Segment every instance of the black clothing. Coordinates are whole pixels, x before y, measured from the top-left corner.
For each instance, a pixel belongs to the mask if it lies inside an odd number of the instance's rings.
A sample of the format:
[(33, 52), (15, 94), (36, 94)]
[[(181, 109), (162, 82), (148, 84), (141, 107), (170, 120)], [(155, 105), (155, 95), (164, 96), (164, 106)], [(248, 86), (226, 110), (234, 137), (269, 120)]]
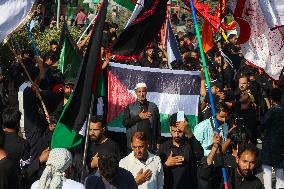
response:
[[(215, 165), (208, 165), (206, 161), (206, 158), (204, 158), (204, 163), (200, 166), (198, 167), (199, 189), (223, 189), (224, 187), (224, 183), (221, 170), (221, 164), (222, 166), (220, 159), (215, 156), (214, 161)], [(226, 167), (228, 179), (228, 185), (230, 189), (264, 189), (264, 188), (261, 182), (256, 176), (252, 175), (247, 178), (243, 178), (242, 176), (238, 174), (236, 167), (235, 161), (232, 161), (234, 157), (230, 156), (225, 156), (224, 159), (224, 163)]]
[(18, 168), (18, 173), (20, 173), (20, 160), (27, 161), (30, 157), (29, 150), (29, 146), (28, 142), (24, 139), (18, 136), (16, 132), (5, 132), (5, 141), (4, 148), (5, 150), (8, 154), (9, 158), (14, 161), (15, 164)]
[(108, 138), (104, 143), (100, 144), (95, 144), (94, 142), (90, 141), (89, 142), (88, 148), (86, 161), (89, 166), (90, 172), (92, 172), (95, 170), (91, 168), (90, 165), (92, 157), (96, 155), (98, 153), (99, 157), (101, 155), (113, 154), (114, 155), (120, 159), (120, 153), (119, 146), (112, 140)]
[(106, 181), (105, 179), (101, 177), (98, 171), (96, 173), (92, 174), (86, 178), (85, 182), (84, 186), (85, 184), (86, 189), (106, 189), (110, 188), (117, 189), (136, 189), (138, 188), (134, 178), (132, 174), (128, 171), (122, 168), (118, 168), (116, 175), (111, 182)]
[(168, 167), (164, 167), (164, 189), (186, 189), (190, 187), (192, 189), (198, 188), (197, 183), (197, 158), (200, 159), (203, 155), (203, 150), (199, 142), (198, 142), (194, 136), (189, 139), (184, 138), (181, 143), (179, 147), (174, 146), (172, 142), (172, 138), (167, 141), (161, 145), (158, 154), (160, 156), (163, 166), (172, 151), (174, 156), (184, 156), (184, 162), (181, 166)]
[(0, 160), (0, 189), (18, 189), (18, 179), (17, 168), (13, 160), (12, 160), (7, 157), (6, 157)]
[(153, 60), (152, 64), (147, 58), (144, 58), (141, 62), (141, 66), (143, 67), (158, 68), (160, 67), (160, 62), (156, 60)]
[(283, 168), (283, 164), (284, 144), (284, 139), (283, 141), (284, 135), (284, 107), (279, 105), (274, 106), (268, 110), (263, 119), (260, 127), (260, 131), (264, 131), (264, 135), (262, 149), (261, 153), (262, 163), (276, 168)]
[[(142, 104), (137, 101), (129, 105), (126, 108), (124, 112), (123, 124), (126, 128), (127, 144), (128, 149), (131, 149), (130, 145), (130, 141), (132, 136), (135, 132), (144, 132), (149, 142), (150, 140), (150, 150), (156, 151), (156, 144), (160, 144), (161, 136), (161, 127), (159, 110), (156, 104), (152, 103), (153, 102), (146, 101)], [(149, 119), (143, 120), (139, 117), (139, 113), (143, 111), (144, 109), (145, 113), (147, 111), (151, 113), (152, 115)]]
[(256, 144), (258, 135), (257, 126), (257, 117), (256, 110), (253, 108), (252, 107), (246, 110), (241, 110), (239, 101), (236, 105), (236, 110), (235, 112), (236, 118), (241, 118), (240, 121), (241, 119), (240, 123), (237, 123), (237, 126), (246, 128), (246, 132), (247, 130), (249, 135), (252, 143)]

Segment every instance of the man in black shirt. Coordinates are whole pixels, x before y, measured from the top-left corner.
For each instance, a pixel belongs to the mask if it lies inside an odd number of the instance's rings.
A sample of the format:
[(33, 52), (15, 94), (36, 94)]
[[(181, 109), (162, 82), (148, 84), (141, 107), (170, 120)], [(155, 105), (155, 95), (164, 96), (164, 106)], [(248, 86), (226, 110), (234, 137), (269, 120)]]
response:
[[(234, 189), (264, 189), (264, 188), (261, 182), (253, 173), (256, 166), (258, 154), (258, 149), (252, 144), (245, 144), (240, 147), (236, 158), (236, 162), (231, 165), (226, 164), (229, 188)], [(199, 167), (199, 189), (220, 189), (224, 187), (223, 177), (222, 176), (220, 170), (222, 166), (222, 161), (220, 161), (220, 156), (218, 157), (217, 155), (219, 147), (222, 143), (222, 139), (219, 135), (215, 135), (213, 141), (213, 145), (212, 149), (203, 165)]]
[(17, 168), (13, 160), (9, 159), (7, 152), (4, 150), (5, 134), (1, 128), (0, 131), (0, 189), (18, 189), (18, 185)]
[(158, 68), (160, 67), (160, 62), (156, 59), (155, 54), (154, 47), (152, 46), (148, 46), (146, 49), (145, 54), (145, 58), (142, 60), (141, 65), (143, 67)]
[(197, 161), (203, 157), (203, 150), (199, 142), (195, 138), (192, 133), (187, 123), (187, 119), (183, 122), (177, 122), (177, 114), (173, 114), (170, 118), (170, 131), (172, 136), (173, 137), (166, 142), (162, 144), (158, 153), (161, 159), (164, 169), (164, 189), (187, 189), (189, 188), (194, 189), (198, 188), (197, 183)]
[(120, 160), (120, 151), (118, 146), (115, 142), (108, 138), (104, 135), (104, 131), (106, 130), (105, 125), (102, 120), (95, 116), (90, 118), (89, 138), (90, 138), (88, 149), (87, 161), (90, 171), (91, 172), (92, 172), (98, 168), (98, 160), (100, 156), (108, 154), (115, 154)]
[(18, 175), (20, 172), (20, 161), (22, 162), (26, 162), (30, 159), (29, 150), (29, 146), (28, 142), (24, 139), (18, 136), (19, 127), (21, 115), (17, 108), (11, 107), (4, 109), (2, 116), (3, 125), (2, 126), (5, 132), (5, 143), (4, 148), (8, 154), (11, 159), (13, 159), (15, 164), (18, 168)]

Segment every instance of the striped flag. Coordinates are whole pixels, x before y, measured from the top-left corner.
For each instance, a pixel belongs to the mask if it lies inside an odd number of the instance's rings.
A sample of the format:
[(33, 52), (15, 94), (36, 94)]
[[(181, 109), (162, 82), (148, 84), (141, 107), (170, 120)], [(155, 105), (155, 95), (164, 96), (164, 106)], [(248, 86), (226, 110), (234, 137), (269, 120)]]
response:
[(114, 63), (110, 63), (108, 74), (108, 115), (107, 119), (109, 127), (109, 130), (120, 132), (126, 131), (122, 124), (123, 112), (127, 105), (136, 101), (136, 96), (134, 90), (136, 84), (140, 82), (145, 82), (147, 86), (147, 100), (153, 102), (158, 106), (160, 113), (162, 136), (169, 136), (169, 130), (168, 119), (170, 115), (179, 111), (184, 111), (189, 121), (190, 126), (193, 127), (198, 123), (198, 107), (200, 88), (200, 79), (198, 71), (193, 71), (171, 70), (166, 69), (150, 68)]
[(169, 21), (169, 19), (167, 19), (166, 24), (166, 37), (165, 41), (167, 49), (167, 53), (169, 68), (171, 68), (171, 63), (175, 61), (182, 62), (182, 58), (180, 53), (178, 44), (173, 31), (171, 25)]
[(24, 22), (32, 7), (35, 1), (36, 0), (1, 0), (0, 7), (0, 44), (4, 39), (4, 38), (12, 32), (20, 25)]

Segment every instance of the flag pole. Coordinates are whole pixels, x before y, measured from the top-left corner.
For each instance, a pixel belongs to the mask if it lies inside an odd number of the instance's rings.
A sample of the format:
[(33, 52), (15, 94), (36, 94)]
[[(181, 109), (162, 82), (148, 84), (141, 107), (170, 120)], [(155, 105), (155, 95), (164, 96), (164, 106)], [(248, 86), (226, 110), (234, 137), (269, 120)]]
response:
[[(7, 43), (6, 43), (11, 51), (14, 55), (16, 59), (17, 63), (18, 61), (19, 63), (22, 67), (29, 80), (33, 85), (34, 83), (34, 82), (31, 77), (22, 61), (20, 60), (19, 60), (18, 56), (15, 51), (12, 47), (10, 43), (7, 40)], [(41, 95), (39, 91), (37, 89), (36, 91), (37, 97), (38, 97), (40, 101), (43, 108), (44, 114), (45, 112), (46, 119), (49, 125), (50, 125), (50, 119), (49, 114), (46, 107), (45, 103), (44, 103)]]
[(61, 5), (60, 0), (57, 0), (57, 29), (59, 29), (59, 25), (60, 13), (60, 3)]
[[(194, 25), (198, 41), (200, 51), (202, 62), (203, 67), (205, 76), (206, 84), (208, 88), (208, 91), (211, 108), (213, 120), (214, 122), (215, 131), (218, 133), (220, 132), (218, 128), (218, 123), (216, 118), (216, 114), (213, 97), (210, 84), (209, 76), (207, 68), (205, 56), (203, 50), (201, 38), (197, 20), (195, 9), (193, 2), (193, 0), (190, 0), (190, 4), (192, 12), (193, 22), (194, 20)], [(222, 171), (224, 183), (224, 188), (227, 189), (228, 189), (227, 173), (225, 168), (223, 167), (222, 166)]]
[(80, 37), (77, 42), (77, 46), (78, 45), (82, 38), (85, 34), (89, 28), (93, 23), (95, 20), (97, 16), (96, 14), (95, 16), (89, 24)]
[(84, 179), (86, 168), (85, 170), (86, 162), (87, 151), (88, 147), (89, 135), (90, 119), (92, 115), (92, 111), (94, 103), (94, 94), (92, 94), (90, 107), (88, 116), (86, 120), (86, 124), (85, 139), (83, 155), (82, 166), (83, 170), (82, 168), (81, 179), (81, 183), (85, 182), (84, 181)]

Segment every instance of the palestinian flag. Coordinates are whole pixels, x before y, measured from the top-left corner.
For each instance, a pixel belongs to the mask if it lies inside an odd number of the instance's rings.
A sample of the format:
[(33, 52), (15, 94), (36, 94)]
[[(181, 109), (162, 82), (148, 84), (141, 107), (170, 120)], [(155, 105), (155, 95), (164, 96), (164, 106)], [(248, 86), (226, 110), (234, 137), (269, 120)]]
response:
[(114, 2), (126, 8), (131, 11), (133, 11), (135, 7), (136, 2), (135, 1), (137, 0), (114, 0)]
[(167, 18), (166, 25), (166, 36), (165, 34), (166, 39), (165, 40), (167, 51), (168, 63), (170, 69), (171, 67), (171, 63), (175, 61), (182, 62), (182, 58), (176, 38), (173, 31), (169, 20)]
[(64, 76), (64, 78), (76, 78), (78, 71), (80, 66), (81, 58), (79, 51), (79, 50), (76, 44), (73, 40), (68, 30), (66, 23), (64, 23), (62, 28), (60, 44), (61, 48), (61, 52), (60, 56), (58, 69), (60, 69)]
[(82, 142), (82, 136), (78, 134), (82, 127), (84, 123), (89, 112), (89, 107), (91, 103), (93, 81), (97, 83), (98, 77), (98, 73), (102, 65), (98, 63), (100, 58), (100, 53), (102, 35), (106, 17), (108, 1), (104, 0), (100, 9), (96, 22), (92, 31), (91, 38), (85, 55), (83, 61), (80, 66), (80, 68), (75, 85), (74, 91), (68, 100), (56, 126), (55, 130), (52, 137), (51, 144), (51, 148), (66, 148), (68, 149), (78, 145)]
[(179, 111), (184, 111), (189, 121), (190, 126), (193, 127), (198, 123), (198, 107), (200, 88), (200, 79), (198, 71), (191, 71), (175, 70), (151, 68), (136, 66), (114, 63), (110, 63), (108, 74), (108, 116), (107, 118), (109, 130), (120, 132), (126, 131), (122, 124), (123, 112), (127, 105), (136, 101), (136, 96), (134, 90), (136, 84), (140, 82), (146, 82), (148, 89), (147, 97), (148, 101), (154, 102), (158, 106), (160, 113), (162, 135), (169, 136), (169, 130), (168, 119), (170, 115)]
[(154, 37), (157, 35), (161, 28), (165, 19), (167, 7), (167, 0), (139, 0), (137, 4), (127, 25), (120, 35), (119, 35), (117, 40), (114, 44), (112, 50), (112, 54), (116, 56), (117, 59), (126, 59), (130, 57), (138, 56), (142, 51), (149, 43), (153, 41)]

